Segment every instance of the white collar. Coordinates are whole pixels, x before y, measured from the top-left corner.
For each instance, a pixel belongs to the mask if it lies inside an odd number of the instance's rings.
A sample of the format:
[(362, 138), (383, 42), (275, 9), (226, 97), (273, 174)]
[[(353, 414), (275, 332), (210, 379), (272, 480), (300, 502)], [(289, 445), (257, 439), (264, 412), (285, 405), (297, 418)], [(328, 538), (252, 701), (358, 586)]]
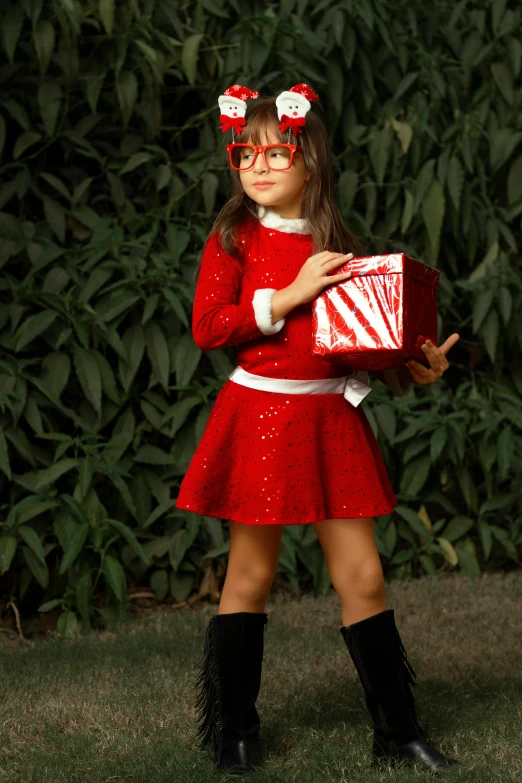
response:
[(270, 208), (261, 205), (257, 205), (258, 218), (264, 227), (274, 229), (285, 233), (310, 234), (306, 219), (287, 219), (283, 218)]

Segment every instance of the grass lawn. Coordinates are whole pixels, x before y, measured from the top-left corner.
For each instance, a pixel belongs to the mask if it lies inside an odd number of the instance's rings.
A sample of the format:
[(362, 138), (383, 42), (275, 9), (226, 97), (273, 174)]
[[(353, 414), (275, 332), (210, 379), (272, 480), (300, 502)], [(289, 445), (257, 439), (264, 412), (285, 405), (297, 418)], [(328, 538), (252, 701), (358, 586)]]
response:
[[(217, 606), (209, 605), (194, 609), (159, 611), (139, 617), (116, 633), (94, 632), (68, 640), (50, 638), (13, 646), (0, 637), (0, 782), (47, 783), (198, 783), (241, 779), (215, 770), (209, 758), (197, 748), (192, 678), (203, 649), (205, 627)], [(522, 781), (522, 573), (486, 574), (476, 581), (454, 575), (388, 584), (388, 606), (393, 609), (410, 660), (418, 675), (415, 695), (419, 719), (440, 749), (462, 761), (443, 777), (473, 783)], [(319, 600), (305, 595), (300, 601), (278, 590), (269, 600), (262, 684), (258, 702), (266, 765), (243, 779), (271, 783), (363, 782), (428, 780), (432, 775), (415, 767), (374, 771), (370, 767), (371, 730), (359, 680), (339, 631), (341, 625), (339, 602), (334, 592)]]

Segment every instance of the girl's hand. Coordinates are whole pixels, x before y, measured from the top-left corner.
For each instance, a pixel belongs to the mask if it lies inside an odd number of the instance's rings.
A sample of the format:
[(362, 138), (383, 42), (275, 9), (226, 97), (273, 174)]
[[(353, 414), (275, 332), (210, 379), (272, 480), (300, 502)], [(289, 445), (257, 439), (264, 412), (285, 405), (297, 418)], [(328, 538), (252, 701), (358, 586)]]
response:
[(409, 360), (405, 365), (408, 369), (414, 381), (421, 384), (427, 384), (432, 383), (439, 379), (448, 368), (449, 364), (445, 356), (451, 348), (460, 338), (459, 334), (454, 333), (438, 348), (428, 339), (421, 347), (432, 368), (426, 368), (421, 364), (414, 360)]
[(329, 271), (344, 264), (348, 260), (353, 257), (353, 253), (345, 254), (328, 251), (323, 251), (308, 258), (304, 263), (295, 279), (288, 288), (292, 291), (298, 304), (308, 303), (318, 295), (326, 285), (348, 279), (352, 273), (348, 272), (336, 275), (328, 275)]

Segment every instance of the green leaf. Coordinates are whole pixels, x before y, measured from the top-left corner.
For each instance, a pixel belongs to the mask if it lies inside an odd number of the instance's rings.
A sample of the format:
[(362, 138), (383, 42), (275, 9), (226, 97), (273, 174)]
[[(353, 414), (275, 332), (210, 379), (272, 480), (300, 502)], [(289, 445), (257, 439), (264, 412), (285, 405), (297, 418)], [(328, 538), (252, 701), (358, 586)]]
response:
[(62, 597), (57, 599), (54, 599), (44, 603), (38, 607), (37, 612), (45, 612), (50, 611), (62, 605), (63, 601)]
[(31, 146), (37, 142), (42, 138), (41, 134), (34, 131), (26, 131), (19, 137), (15, 143), (13, 151), (13, 158), (17, 159), (24, 153), (26, 149)]
[(66, 223), (65, 216), (65, 212), (62, 206), (56, 201), (48, 196), (44, 196), (43, 200), (44, 214), (51, 228), (58, 239), (61, 243), (63, 245), (65, 241)]
[(457, 516), (450, 520), (443, 533), (444, 538), (449, 541), (453, 541), (465, 535), (474, 525), (474, 521), (472, 518), (465, 516)]
[(71, 638), (74, 634), (77, 628), (77, 617), (73, 611), (65, 611), (59, 616), (56, 627), (57, 633), (62, 635), (67, 638)]
[(110, 555), (105, 555), (103, 566), (103, 572), (109, 585), (120, 602), (123, 602), (126, 596), (126, 581), (124, 572), (119, 561)]
[(376, 177), (377, 184), (382, 184), (384, 177), (391, 147), (392, 134), (389, 128), (385, 127), (380, 131), (375, 132), (369, 146), (368, 152)]
[(86, 571), (81, 575), (76, 584), (76, 605), (83, 621), (87, 627), (91, 627), (90, 610), (90, 605), (92, 589), (90, 572)]
[(488, 287), (478, 295), (473, 305), (473, 321), (472, 328), (474, 333), (477, 334), (479, 329), (487, 315), (492, 305), (495, 292), (493, 288)]
[(420, 72), (416, 72), (410, 73), (403, 77), (396, 90), (393, 96), (394, 101), (401, 97), (412, 85), (418, 77)]
[(150, 578), (150, 585), (156, 596), (156, 600), (159, 602), (163, 601), (166, 597), (169, 591), (169, 580), (167, 571), (164, 569), (154, 571)]
[(199, 47), (204, 34), (199, 33), (186, 37), (182, 51), (182, 66), (188, 81), (191, 86), (195, 86)]
[(137, 101), (138, 95), (138, 83), (134, 72), (126, 70), (119, 73), (116, 84), (118, 99), (122, 115), (123, 125), (127, 126)]
[(128, 392), (143, 358), (143, 354), (145, 349), (145, 340), (143, 328), (140, 325), (130, 326), (123, 337), (123, 343), (129, 359), (129, 363), (119, 360), (119, 370), (120, 380), (126, 392)]
[(414, 510), (404, 506), (399, 505), (394, 508), (394, 512), (407, 521), (410, 526), (422, 539), (426, 539), (429, 535), (429, 532), (417, 513)]
[(58, 312), (51, 310), (44, 310), (39, 313), (30, 317), (24, 321), (15, 334), (16, 343), (15, 346), (15, 352), (21, 351), (24, 348), (33, 340), (40, 335), (55, 321), (58, 316)]
[(171, 306), (173, 310), (185, 327), (189, 330), (190, 326), (188, 321), (187, 316), (179, 299), (173, 292), (168, 289), (163, 289), (163, 294)]
[(502, 286), (499, 292), (499, 307), (503, 322), (505, 326), (508, 326), (511, 318), (513, 307), (513, 298), (510, 290), (506, 287)]
[(77, 467), (78, 461), (75, 459), (69, 458), (55, 462), (51, 467), (36, 472), (36, 489), (37, 491), (49, 485), (66, 473), (70, 472), (73, 468)]
[(514, 97), (514, 93), (513, 78), (509, 69), (505, 63), (501, 62), (491, 64), (491, 71), (494, 79), (502, 95), (510, 107), (513, 105)]
[(17, 525), (23, 524), (33, 518), (42, 514), (46, 511), (55, 508), (60, 504), (56, 501), (42, 501), (39, 495), (32, 495), (25, 498), (14, 506), (11, 510), (9, 517), (13, 519)]
[(206, 215), (210, 216), (214, 208), (217, 190), (218, 190), (219, 181), (216, 175), (211, 172), (204, 172), (202, 179), (202, 189)]
[(497, 448), (499, 471), (499, 480), (503, 481), (507, 479), (509, 474), (509, 469), (511, 466), (515, 449), (515, 439), (511, 425), (506, 426), (508, 427), (504, 427), (498, 438), (497, 444)]
[(185, 556), (187, 550), (190, 545), (188, 531), (184, 529), (177, 531), (172, 538), (172, 542), (169, 549), (169, 554), (170, 562), (174, 571), (176, 573)]
[(522, 197), (522, 155), (515, 159), (510, 168), (507, 183), (508, 204), (511, 205), (519, 201)]
[(43, 565), (46, 562), (43, 547), (37, 532), (33, 528), (23, 525), (17, 528), (17, 531), (22, 539), (30, 548)]
[(13, 64), (14, 55), (24, 20), (24, 14), (21, 5), (18, 4), (8, 9), (2, 21), (1, 30), (4, 49), (10, 63)]
[(418, 459), (413, 461), (406, 466), (404, 470), (400, 486), (401, 492), (408, 496), (416, 497), (426, 482), (431, 466), (431, 460), (429, 456), (423, 456)]
[(151, 362), (152, 367), (156, 376), (167, 394), (169, 389), (170, 358), (166, 339), (159, 325), (155, 322), (148, 322), (145, 327), (145, 335), (147, 352)]
[(13, 536), (6, 535), (0, 537), (0, 574), (6, 573), (9, 569), (17, 548), (17, 539)]
[(88, 535), (89, 529), (89, 525), (84, 523), (75, 523), (75, 525), (68, 537), (67, 543), (61, 563), (60, 562), (59, 574), (63, 575), (68, 571), (82, 550)]
[(134, 458), (136, 462), (140, 462), (155, 465), (172, 465), (173, 461), (171, 456), (158, 447), (150, 445), (142, 445), (139, 449)]
[(118, 419), (114, 427), (111, 438), (106, 447), (104, 453), (105, 458), (109, 457), (110, 462), (117, 463), (132, 441), (134, 436), (135, 428), (135, 418), (131, 408), (127, 408)]
[(455, 566), (458, 564), (459, 558), (457, 553), (452, 544), (448, 540), (443, 537), (438, 537), (437, 541), (443, 551), (445, 558), (450, 565)]
[(464, 171), (462, 166), (457, 157), (453, 155), (450, 160), (448, 166), (448, 171), (447, 175), (448, 187), (450, 194), (452, 200), (456, 211), (459, 212), (461, 194), (464, 181)]
[(404, 122), (400, 122), (394, 118), (390, 118), (391, 124), (400, 142), (403, 154), (407, 154), (413, 135), (413, 131), (410, 125)]
[(9, 458), (7, 442), (3, 430), (0, 426), (0, 468), (6, 476), (9, 481), (11, 481), (11, 470)]
[(4, 149), (6, 137), (6, 125), (5, 120), (1, 114), (0, 116), (0, 157), (2, 154)]
[(80, 387), (98, 415), (101, 416), (101, 405), (102, 385), (100, 371), (97, 361), (90, 351), (76, 345), (74, 352), (74, 363), (76, 374), (80, 383)]
[(41, 586), (45, 589), (49, 586), (49, 572), (47, 564), (42, 562), (29, 547), (22, 547), (23, 555), (26, 563), (31, 573)]
[(120, 175), (127, 173), (133, 170), (144, 163), (150, 160), (151, 157), (149, 153), (140, 152), (132, 155), (127, 161), (123, 167), (120, 171)]
[(158, 166), (156, 173), (156, 191), (158, 192), (168, 185), (171, 179), (172, 173), (170, 165), (166, 164), (162, 164)]
[(35, 47), (40, 68), (40, 74), (43, 76), (46, 72), (54, 49), (55, 41), (55, 34), (53, 24), (46, 20), (42, 20), (37, 22), (34, 28), (33, 33)]
[(428, 232), (431, 253), (430, 257), (431, 263), (435, 266), (438, 258), (440, 243), (440, 238), (445, 208), (445, 201), (443, 189), (436, 177), (432, 182), (423, 200), (422, 207), (423, 218)]
[(181, 337), (177, 344), (175, 356), (175, 362), (176, 384), (182, 386), (188, 385), (192, 378), (201, 358), (202, 352), (195, 343), (191, 332), (188, 332)]
[(99, 0), (98, 10), (104, 27), (106, 32), (109, 36), (112, 35), (114, 23), (114, 18), (115, 4), (114, 0)]
[(476, 578), (480, 576), (480, 567), (473, 551), (465, 546), (461, 545), (457, 545), (456, 550), (458, 554), (459, 562), (462, 571), (471, 578)]
[(489, 313), (480, 331), (481, 336), (484, 338), (486, 349), (493, 364), (495, 361), (496, 349), (499, 333), (499, 319), (497, 311), (493, 309)]
[(358, 186), (359, 176), (357, 172), (349, 170), (342, 172), (339, 178), (338, 185), (339, 200), (341, 209), (343, 216), (347, 219), (352, 208)]
[(128, 526), (117, 520), (109, 519), (108, 523), (118, 531), (122, 535), (132, 548), (145, 564), (150, 564), (151, 562), (134, 533)]
[(37, 97), (38, 102), (44, 126), (49, 137), (53, 136), (57, 120), (60, 110), (62, 98), (62, 91), (59, 85), (55, 83), (44, 83), (39, 87)]
[(435, 430), (432, 435), (430, 441), (430, 458), (433, 464), (441, 454), (448, 437), (448, 433), (447, 428), (444, 426)]

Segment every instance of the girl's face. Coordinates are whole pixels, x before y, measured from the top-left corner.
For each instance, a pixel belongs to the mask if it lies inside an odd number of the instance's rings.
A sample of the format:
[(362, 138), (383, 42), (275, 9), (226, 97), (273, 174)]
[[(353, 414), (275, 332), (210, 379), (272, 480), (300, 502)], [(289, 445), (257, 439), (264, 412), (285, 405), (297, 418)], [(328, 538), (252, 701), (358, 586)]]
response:
[[(239, 172), (241, 183), (246, 194), (255, 202), (266, 207), (270, 207), (283, 218), (299, 218), (301, 214), (301, 202), (303, 193), (310, 175), (305, 169), (302, 152), (296, 150), (291, 168), (280, 171), (271, 169), (266, 165), (262, 155), (258, 154), (254, 166), (248, 170)], [(280, 144), (280, 138), (268, 127), (264, 144)], [(268, 182), (273, 184), (264, 188), (257, 188), (255, 183)]]

